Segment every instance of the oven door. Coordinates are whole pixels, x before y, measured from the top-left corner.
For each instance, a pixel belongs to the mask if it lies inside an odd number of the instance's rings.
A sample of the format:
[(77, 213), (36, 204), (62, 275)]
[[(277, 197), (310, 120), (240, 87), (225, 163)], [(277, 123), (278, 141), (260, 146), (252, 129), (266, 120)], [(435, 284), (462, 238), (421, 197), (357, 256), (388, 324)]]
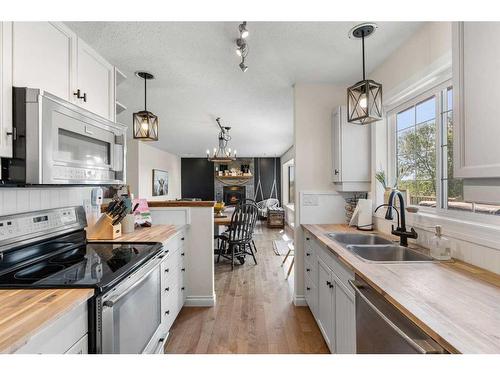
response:
[(42, 158), (41, 171), (43, 183), (52, 184), (115, 184), (124, 182), (124, 166), (125, 150), (124, 143), (125, 137), (124, 130), (114, 123), (75, 106), (70, 103), (62, 102), (46, 93), (39, 98), (42, 103)]
[(142, 275), (129, 278), (118, 286), (110, 293), (102, 298), (101, 351), (105, 354), (137, 354), (156, 350), (164, 340), (166, 336), (161, 333), (161, 270), (158, 262), (154, 267)]

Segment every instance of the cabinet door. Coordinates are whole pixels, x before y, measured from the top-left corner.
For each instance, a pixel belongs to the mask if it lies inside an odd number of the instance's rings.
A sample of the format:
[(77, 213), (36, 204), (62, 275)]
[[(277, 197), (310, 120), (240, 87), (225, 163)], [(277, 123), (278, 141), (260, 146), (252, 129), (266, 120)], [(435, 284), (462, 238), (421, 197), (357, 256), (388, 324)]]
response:
[(71, 101), (73, 97), (72, 92), (74, 73), (76, 35), (61, 23), (55, 22), (13, 22), (13, 85), (19, 87), (25, 87), (38, 88), (49, 92), (63, 99)]
[(77, 82), (76, 89), (81, 91), (81, 96), (85, 95), (86, 99), (78, 99), (77, 104), (85, 108), (94, 113), (113, 121), (115, 116), (114, 105), (114, 70), (112, 65), (104, 59), (84, 42), (78, 39), (77, 66)]
[(333, 163), (332, 167), (333, 179), (334, 182), (341, 182), (342, 180), (341, 157), (342, 159), (342, 126), (341, 111), (341, 107), (338, 107), (336, 111), (333, 113), (332, 124), (332, 155)]
[(331, 271), (325, 263), (318, 259), (318, 306), (317, 311), (318, 319), (318, 323), (326, 342), (329, 347), (331, 352), (335, 352), (334, 321), (335, 323), (334, 294), (334, 288), (332, 282)]
[(356, 354), (356, 349), (355, 306), (355, 299), (354, 295), (339, 279), (334, 276), (335, 288), (335, 325), (336, 353), (343, 354)]
[(498, 147), (498, 139), (500, 139), (500, 127), (498, 123), (497, 107), (500, 100), (500, 77), (498, 73), (500, 65), (500, 22), (461, 22), (453, 24), (453, 73), (454, 101), (453, 105), (454, 127), (454, 177), (471, 178), (479, 178), (500, 177), (500, 151)]
[(12, 71), (12, 22), (0, 22), (0, 50), (1, 54), (0, 69), (0, 79), (1, 83), (0, 88), (0, 157), (12, 157)]

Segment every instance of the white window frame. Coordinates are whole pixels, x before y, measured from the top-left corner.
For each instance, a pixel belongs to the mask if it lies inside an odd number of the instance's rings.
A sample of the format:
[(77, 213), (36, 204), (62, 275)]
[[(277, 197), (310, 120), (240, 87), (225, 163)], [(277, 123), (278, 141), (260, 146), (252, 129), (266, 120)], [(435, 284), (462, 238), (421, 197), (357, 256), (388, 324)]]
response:
[[(443, 135), (442, 116), (443, 109), (446, 105), (447, 95), (444, 96), (444, 101), (441, 101), (441, 94), (451, 86), (453, 90), (451, 78), (446, 80), (430, 88), (426, 87), (413, 93), (412, 98), (405, 100), (398, 100), (393, 98), (392, 102), (394, 105), (385, 108), (385, 117), (387, 129), (388, 160), (388, 181), (395, 181), (397, 175), (396, 144), (396, 114), (410, 107), (426, 100), (435, 95), (437, 101), (435, 118), (436, 120), (436, 152), (442, 153), (436, 157), (436, 192), (437, 198), (436, 207), (428, 207), (418, 206), (419, 212), (413, 215), (414, 219), (422, 225), (428, 227), (434, 225), (438, 222), (450, 220), (457, 223), (463, 224), (472, 225), (476, 224), (482, 226), (500, 226), (500, 216), (448, 209), (442, 191), (448, 187), (442, 177), (444, 172), (442, 162), (443, 158), (442, 139)], [(494, 247), (500, 248), (500, 244)], [(458, 235), (459, 231), (457, 228), (457, 237)]]

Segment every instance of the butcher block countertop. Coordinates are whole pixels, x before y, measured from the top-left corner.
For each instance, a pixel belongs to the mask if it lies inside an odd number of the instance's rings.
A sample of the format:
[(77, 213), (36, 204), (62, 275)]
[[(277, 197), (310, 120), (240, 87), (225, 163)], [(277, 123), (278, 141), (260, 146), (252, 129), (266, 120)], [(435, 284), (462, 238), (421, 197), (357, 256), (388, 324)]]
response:
[(214, 207), (214, 206), (216, 202), (214, 201), (182, 201), (170, 200), (160, 201), (155, 200), (153, 201), (148, 201), (148, 206), (151, 207)]
[(0, 353), (10, 353), (14, 352), (25, 344), (35, 334), (74, 308), (84, 303), (93, 296), (94, 291), (91, 289), (36, 289), (28, 290), (13, 289), (9, 290), (0, 290)]
[(449, 351), (453, 353), (500, 353), (500, 275), (490, 272), (460, 261), (411, 264), (374, 263), (363, 261), (326, 235), (331, 232), (359, 232), (344, 225), (303, 225), (303, 227), (322, 243), (347, 266), (385, 297), (392, 304), (434, 339)]
[(157, 242), (164, 243), (176, 234), (182, 227), (182, 226), (163, 224), (154, 224), (150, 227), (146, 227), (136, 228), (134, 232), (127, 234), (123, 234), (119, 237), (113, 240), (90, 240), (90, 242)]

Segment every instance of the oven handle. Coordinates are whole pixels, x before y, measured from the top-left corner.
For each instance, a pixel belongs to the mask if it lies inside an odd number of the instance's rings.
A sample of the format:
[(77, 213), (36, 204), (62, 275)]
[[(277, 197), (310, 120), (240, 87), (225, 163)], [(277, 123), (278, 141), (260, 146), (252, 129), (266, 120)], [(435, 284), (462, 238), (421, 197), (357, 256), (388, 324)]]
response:
[(362, 290), (364, 286), (362, 283), (357, 283), (352, 280), (347, 280), (356, 293), (370, 308), (402, 338), (412, 347), (417, 351), (422, 354), (430, 354), (441, 353), (434, 348), (431, 344), (424, 340), (422, 340), (426, 345), (430, 349), (426, 349), (411, 338), (378, 309), (363, 293)]
[(154, 271), (161, 261), (161, 258), (155, 258), (150, 270), (149, 270), (136, 281), (129, 287), (117, 296), (112, 297), (107, 300), (103, 302), (103, 306), (111, 308), (124, 296), (140, 285), (150, 274)]

